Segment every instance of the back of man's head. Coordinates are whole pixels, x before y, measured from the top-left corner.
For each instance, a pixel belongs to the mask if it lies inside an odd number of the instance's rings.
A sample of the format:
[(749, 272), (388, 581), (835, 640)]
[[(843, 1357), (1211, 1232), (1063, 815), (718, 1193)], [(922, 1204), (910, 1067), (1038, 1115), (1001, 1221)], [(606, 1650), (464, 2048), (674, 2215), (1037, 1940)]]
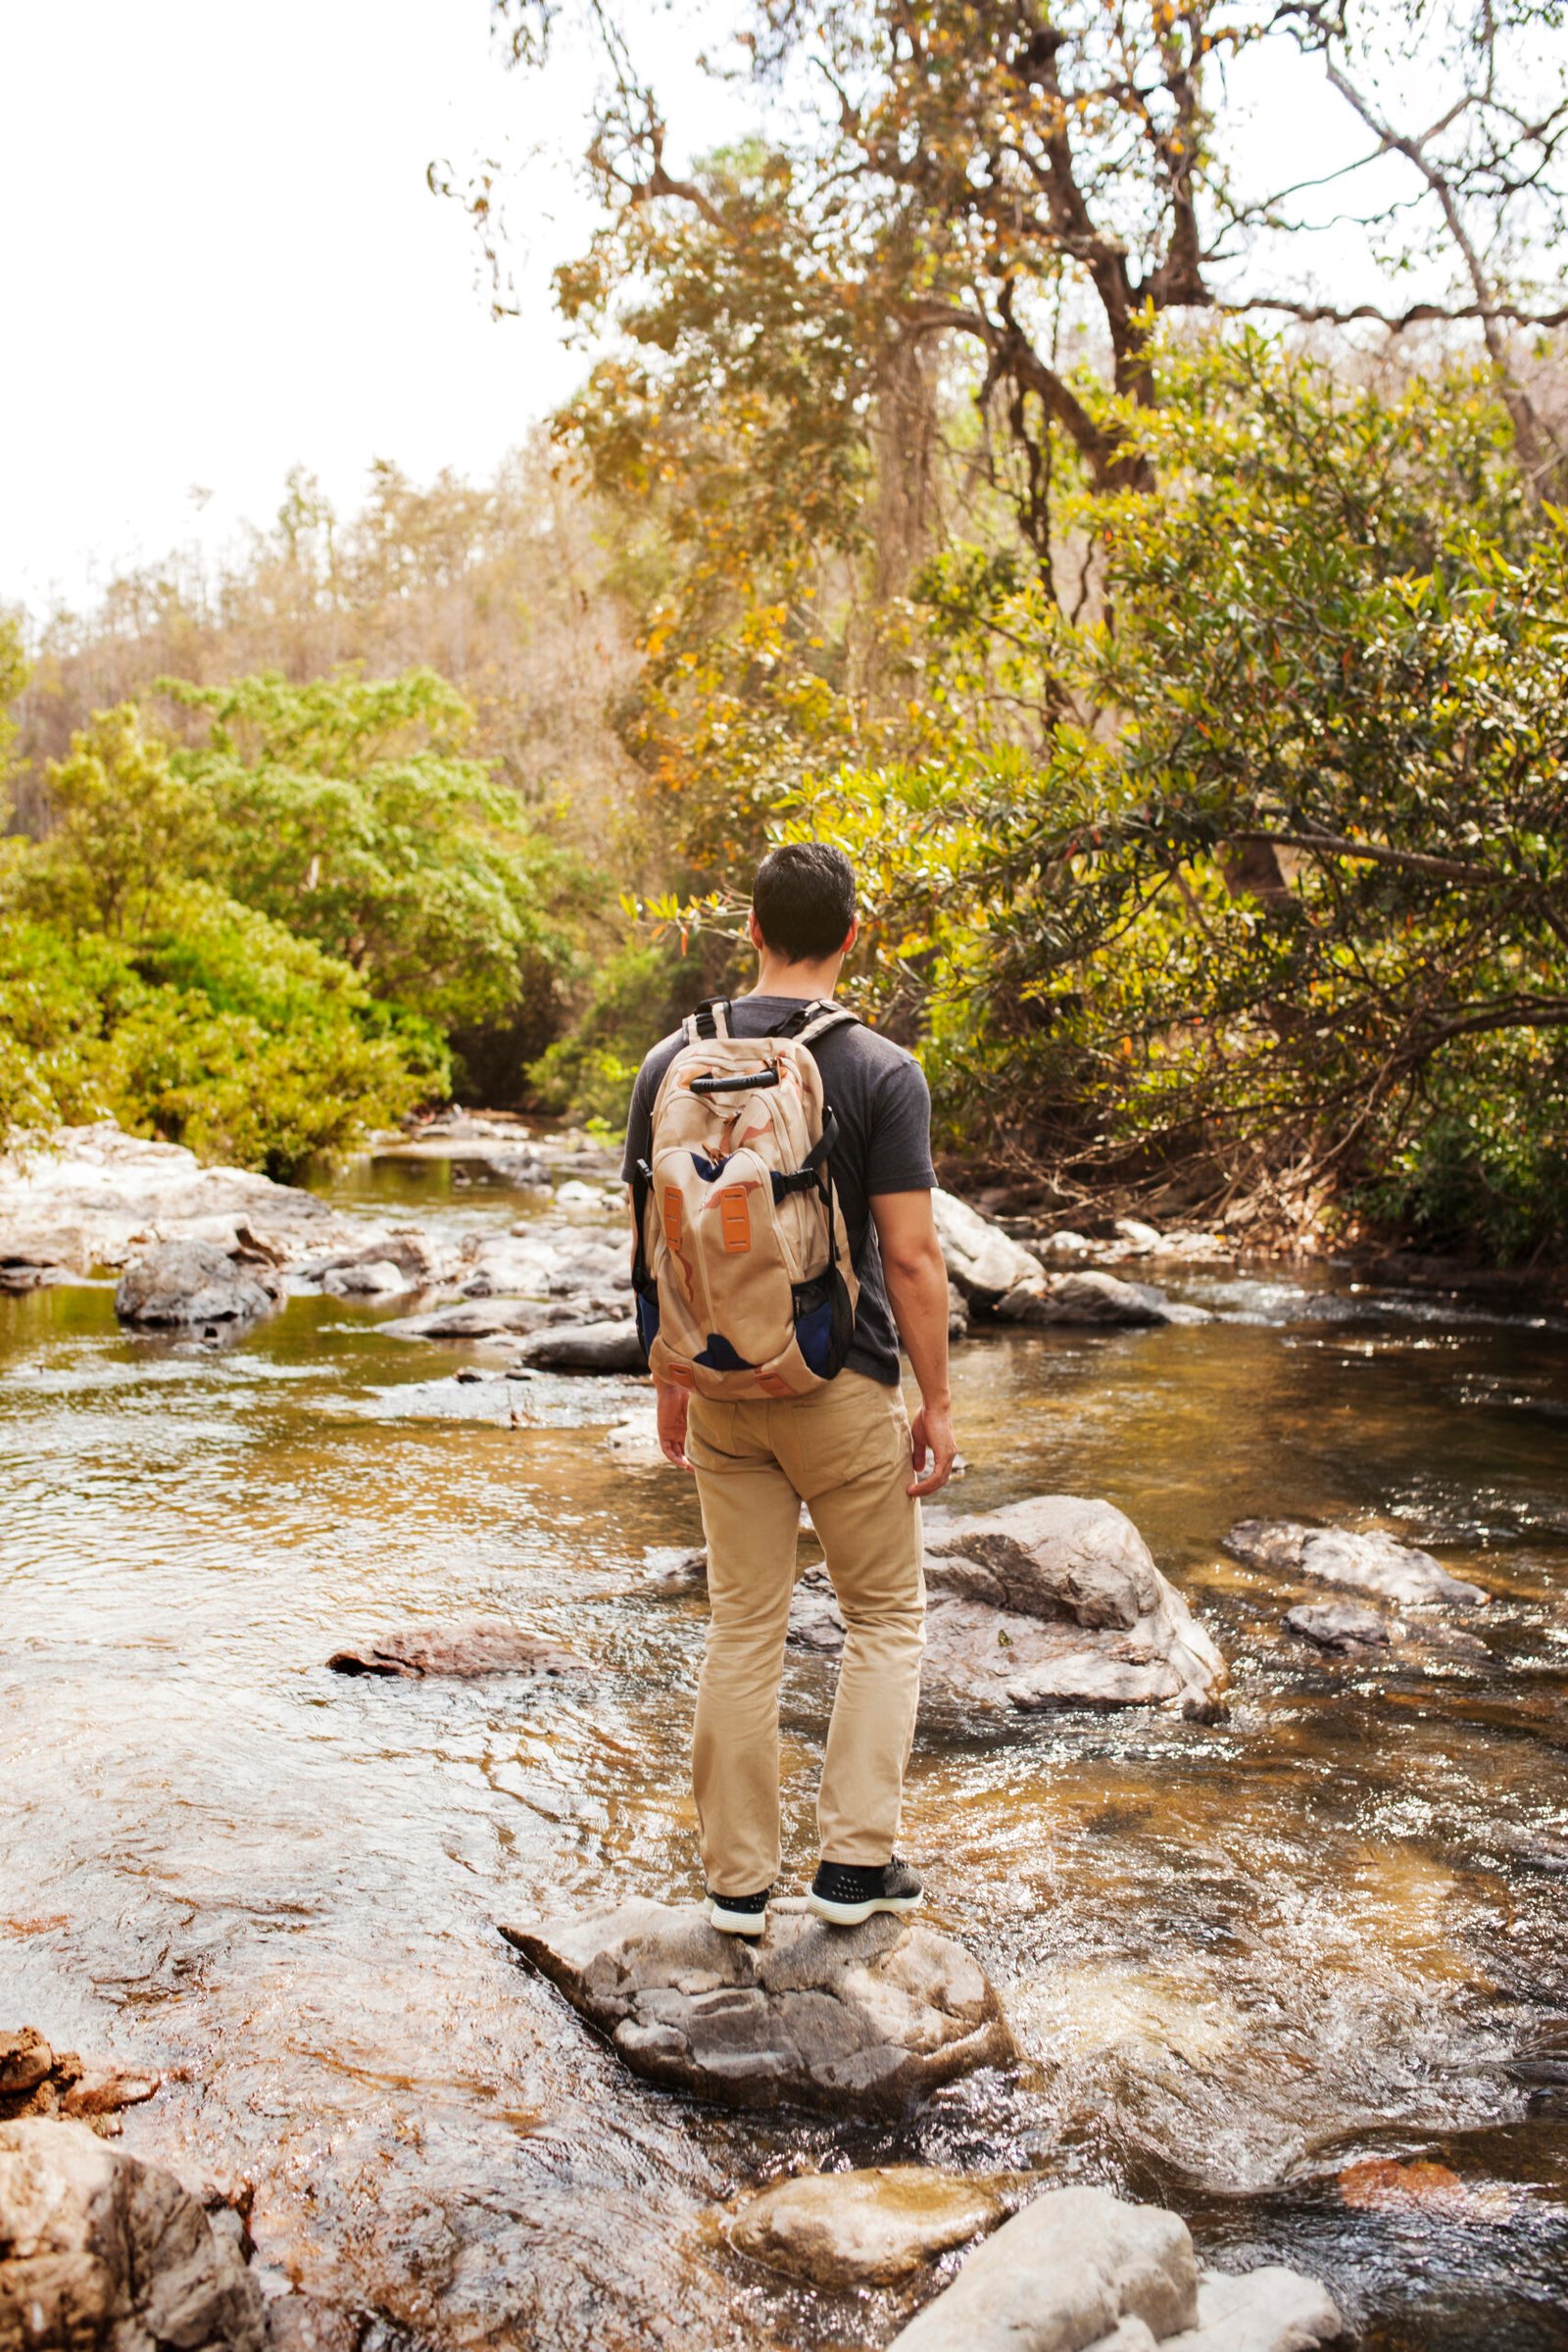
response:
[(771, 953), (792, 962), (823, 962), (843, 949), (856, 916), (856, 885), (853, 867), (843, 851), (822, 842), (791, 842), (772, 849), (762, 860), (754, 879), (753, 909), (765, 946)]

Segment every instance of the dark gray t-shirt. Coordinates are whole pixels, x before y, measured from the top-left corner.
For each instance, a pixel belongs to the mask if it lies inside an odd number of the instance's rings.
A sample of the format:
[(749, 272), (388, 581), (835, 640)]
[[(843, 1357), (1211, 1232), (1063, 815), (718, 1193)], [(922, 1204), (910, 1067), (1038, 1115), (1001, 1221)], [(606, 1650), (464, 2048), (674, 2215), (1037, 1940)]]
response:
[[(855, 1332), (846, 1364), (889, 1386), (900, 1380), (899, 1347), (868, 1203), (872, 1196), (933, 1189), (937, 1183), (930, 1151), (930, 1099), (923, 1073), (909, 1053), (857, 1022), (838, 1026), (810, 1047), (822, 1076), (825, 1102), (835, 1111), (840, 1137), (831, 1167), (842, 1205), (852, 1257), (860, 1286)], [(661, 1080), (684, 1041), (679, 1031), (650, 1051), (635, 1082), (628, 1118), (622, 1175), (630, 1183), (637, 1162), (650, 1157), (652, 1107)], [(730, 1014), (731, 1034), (744, 1038), (764, 1036), (807, 1000), (752, 995), (733, 1000)]]

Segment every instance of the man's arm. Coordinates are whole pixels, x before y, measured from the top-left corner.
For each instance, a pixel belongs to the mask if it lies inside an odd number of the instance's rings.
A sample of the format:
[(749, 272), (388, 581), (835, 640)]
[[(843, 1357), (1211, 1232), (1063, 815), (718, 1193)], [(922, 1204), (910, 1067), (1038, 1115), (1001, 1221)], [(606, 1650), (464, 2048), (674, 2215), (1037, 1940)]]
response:
[[(948, 1349), (949, 1294), (947, 1273), (936, 1231), (929, 1190), (872, 1195), (869, 1205), (876, 1230), (891, 1308), (923, 1398), (911, 1426), (915, 1477), (906, 1492), (920, 1497), (938, 1492), (951, 1476), (956, 1452), (952, 1417)], [(929, 1453), (932, 1467), (923, 1469)]]

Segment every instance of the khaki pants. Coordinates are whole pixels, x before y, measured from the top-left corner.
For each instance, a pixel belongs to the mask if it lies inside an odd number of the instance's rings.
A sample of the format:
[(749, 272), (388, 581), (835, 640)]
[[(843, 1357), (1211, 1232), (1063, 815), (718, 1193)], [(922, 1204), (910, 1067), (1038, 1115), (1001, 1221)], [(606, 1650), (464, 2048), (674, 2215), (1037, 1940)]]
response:
[(709, 1888), (730, 1895), (755, 1893), (774, 1883), (780, 1863), (778, 1697), (797, 1554), (800, 1501), (808, 1503), (848, 1633), (819, 1788), (818, 1822), (823, 1858), (852, 1865), (884, 1865), (893, 1854), (917, 1701), (925, 1618), (920, 1507), (906, 1492), (912, 1473), (909, 1427), (900, 1391), (849, 1370), (805, 1397), (719, 1402), (692, 1397), (686, 1449), (696, 1471), (707, 1544), (711, 1617), (696, 1710), (692, 1768)]

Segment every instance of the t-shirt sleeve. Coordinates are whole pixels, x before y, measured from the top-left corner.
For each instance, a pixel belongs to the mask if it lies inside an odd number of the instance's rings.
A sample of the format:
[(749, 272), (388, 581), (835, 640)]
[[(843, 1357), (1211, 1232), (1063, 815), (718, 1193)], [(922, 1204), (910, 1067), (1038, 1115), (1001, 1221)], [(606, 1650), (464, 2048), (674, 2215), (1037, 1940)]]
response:
[(937, 1181), (930, 1147), (930, 1093), (922, 1071), (912, 1057), (903, 1056), (882, 1078), (875, 1095), (869, 1126), (865, 1185), (867, 1196), (935, 1189)]

